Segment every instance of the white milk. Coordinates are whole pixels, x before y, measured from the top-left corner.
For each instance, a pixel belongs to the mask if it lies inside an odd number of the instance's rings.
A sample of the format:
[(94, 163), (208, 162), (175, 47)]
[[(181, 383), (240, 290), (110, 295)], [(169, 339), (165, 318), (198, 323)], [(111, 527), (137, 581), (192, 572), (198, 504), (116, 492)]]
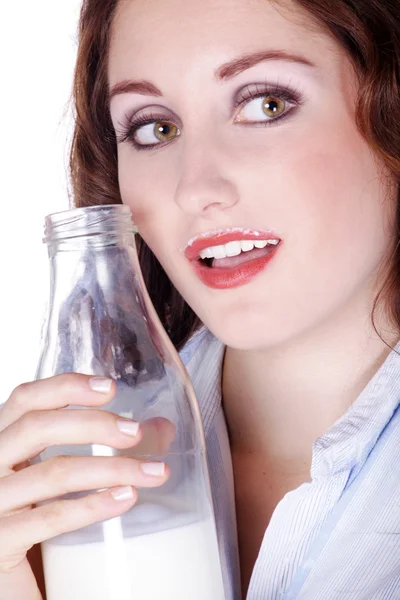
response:
[(224, 600), (224, 594), (215, 531), (211, 520), (194, 523), (159, 532), (123, 539), (120, 517), (104, 522), (104, 535), (106, 542), (64, 545), (55, 544), (50, 540), (42, 544), (46, 586), (47, 600)]

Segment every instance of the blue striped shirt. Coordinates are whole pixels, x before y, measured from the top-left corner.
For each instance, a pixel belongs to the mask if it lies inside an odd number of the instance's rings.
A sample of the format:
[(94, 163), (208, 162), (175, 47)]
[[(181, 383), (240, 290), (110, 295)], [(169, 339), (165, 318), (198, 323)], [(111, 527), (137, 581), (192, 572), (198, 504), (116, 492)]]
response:
[[(400, 366), (400, 341), (350, 408), (328, 431), (313, 443), (311, 481), (286, 494), (276, 507), (264, 536), (249, 586), (247, 600), (389, 600), (400, 599)], [(209, 468), (226, 594), (226, 600), (241, 600), (233, 473), (227, 429), (221, 402), (221, 373), (225, 346), (204, 326), (191, 337), (179, 354), (191, 378), (199, 403), (205, 430)]]

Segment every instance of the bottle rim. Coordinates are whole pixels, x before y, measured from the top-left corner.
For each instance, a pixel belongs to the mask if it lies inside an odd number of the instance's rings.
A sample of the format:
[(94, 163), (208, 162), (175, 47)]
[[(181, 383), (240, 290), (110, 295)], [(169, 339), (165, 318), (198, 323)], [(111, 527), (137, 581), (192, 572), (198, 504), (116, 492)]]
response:
[(45, 218), (44, 232), (46, 236), (41, 240), (47, 244), (52, 243), (56, 241), (87, 236), (91, 236), (103, 234), (114, 235), (122, 232), (132, 234), (138, 233), (138, 229), (132, 220), (132, 214), (129, 206), (122, 204), (111, 204), (107, 205), (93, 205), (85, 207), (74, 208), (49, 214)]

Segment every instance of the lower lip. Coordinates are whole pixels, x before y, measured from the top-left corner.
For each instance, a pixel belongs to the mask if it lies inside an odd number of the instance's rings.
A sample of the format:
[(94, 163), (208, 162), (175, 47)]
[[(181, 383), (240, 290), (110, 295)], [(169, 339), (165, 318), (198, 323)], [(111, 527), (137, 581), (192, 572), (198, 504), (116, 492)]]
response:
[(212, 288), (219, 289), (227, 289), (244, 285), (248, 283), (256, 277), (259, 273), (263, 271), (274, 257), (278, 247), (276, 247), (272, 252), (266, 255), (231, 268), (227, 267), (215, 268), (206, 266), (198, 260), (190, 261), (197, 275), (205, 285)]

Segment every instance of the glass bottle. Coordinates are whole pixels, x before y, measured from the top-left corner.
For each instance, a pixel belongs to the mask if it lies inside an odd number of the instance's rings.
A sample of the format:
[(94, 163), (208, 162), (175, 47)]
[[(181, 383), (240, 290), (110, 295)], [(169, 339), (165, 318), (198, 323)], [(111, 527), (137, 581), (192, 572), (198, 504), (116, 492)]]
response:
[[(103, 409), (140, 422), (144, 428), (147, 423), (171, 424), (167, 441), (144, 437), (140, 444), (126, 451), (98, 445), (60, 445), (47, 448), (35, 461), (44, 460), (57, 455), (96, 456), (130, 456), (141, 459), (163, 461), (169, 464), (172, 476), (159, 488), (139, 488), (137, 502), (126, 514), (50, 539), (42, 544), (47, 600), (224, 600), (224, 591), (205, 449), (205, 439), (198, 405), (190, 379), (151, 302), (142, 277), (135, 244), (137, 229), (132, 222), (130, 208), (123, 205), (104, 205), (69, 210), (46, 217), (44, 242), (48, 245), (51, 275), (50, 302), (36, 380), (67, 372), (73, 372), (114, 378), (117, 386), (116, 396)], [(99, 490), (63, 495), (62, 499), (74, 499)], [(63, 410), (87, 408), (74, 406)]]

